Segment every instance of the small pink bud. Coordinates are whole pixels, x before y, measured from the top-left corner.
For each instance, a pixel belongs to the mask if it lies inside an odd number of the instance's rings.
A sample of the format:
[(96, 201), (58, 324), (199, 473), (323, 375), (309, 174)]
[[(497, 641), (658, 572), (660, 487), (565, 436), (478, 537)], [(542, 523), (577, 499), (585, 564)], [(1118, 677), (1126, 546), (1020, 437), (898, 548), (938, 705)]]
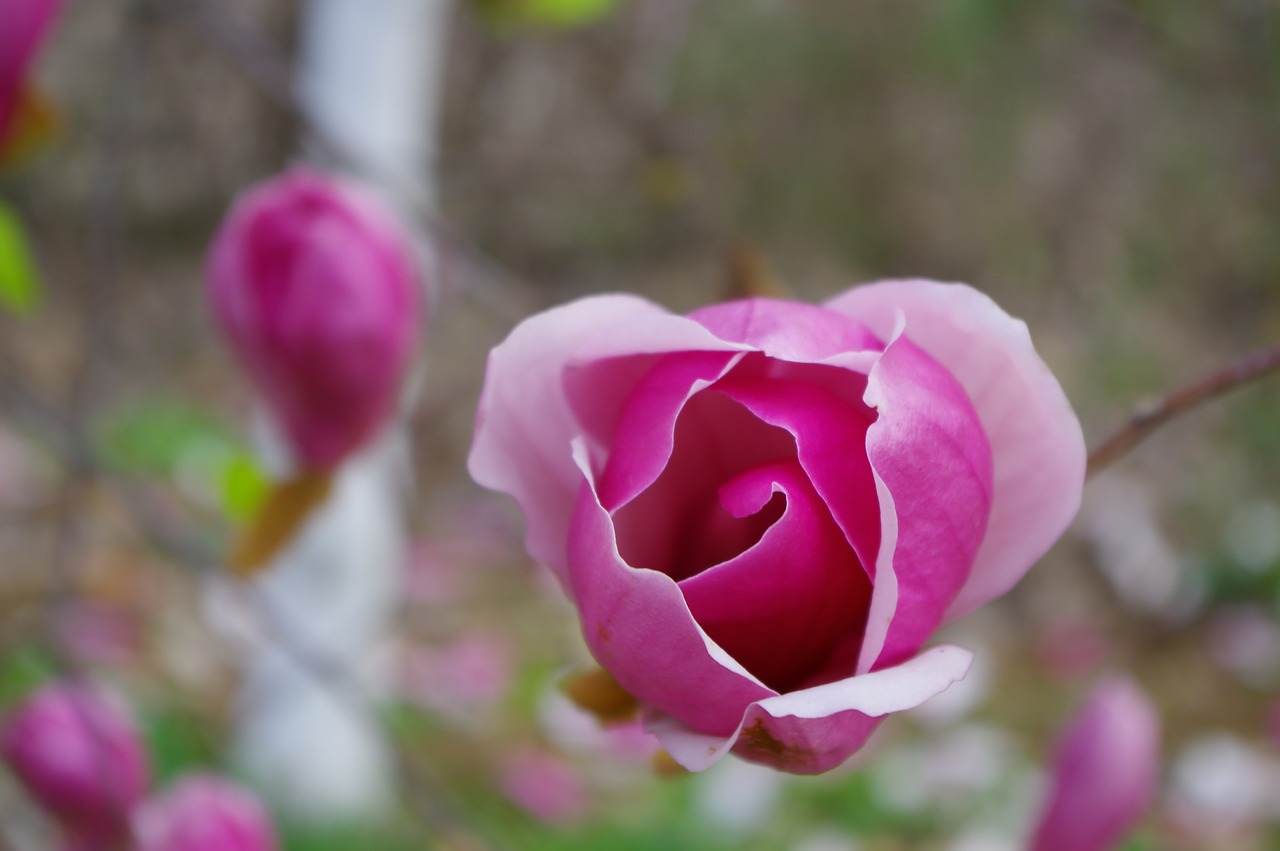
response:
[(420, 297), (413, 245), (395, 218), (372, 194), (355, 184), (310, 169), (296, 168), (243, 193), (230, 210), (214, 238), (207, 260), (206, 274), (213, 313), (285, 433), (300, 462), (312, 469), (328, 469), (369, 438), (392, 412), (419, 333)]
[(137, 851), (274, 851), (278, 847), (274, 827), (266, 810), (255, 796), (235, 784), (213, 775), (191, 774), (180, 779), (163, 794), (147, 801), (137, 811), (132, 822)]
[(145, 751), (132, 720), (123, 708), (109, 701), (90, 685), (62, 683), (45, 687), (34, 694), (8, 720), (0, 737), (0, 752), (33, 798), (67, 828), (94, 837), (119, 836), (127, 825), (129, 809), (144, 796), (149, 774)]
[(28, 68), (60, 5), (56, 0), (4, 0), (0, 10), (0, 140), (7, 135), (19, 103), (21, 92)]
[(1155, 791), (1159, 766), (1159, 718), (1153, 705), (1136, 684), (1126, 678), (1112, 677), (1098, 684), (1067, 728), (1058, 746), (1050, 792), (1030, 851), (1104, 851), (1117, 847), (1145, 812)]

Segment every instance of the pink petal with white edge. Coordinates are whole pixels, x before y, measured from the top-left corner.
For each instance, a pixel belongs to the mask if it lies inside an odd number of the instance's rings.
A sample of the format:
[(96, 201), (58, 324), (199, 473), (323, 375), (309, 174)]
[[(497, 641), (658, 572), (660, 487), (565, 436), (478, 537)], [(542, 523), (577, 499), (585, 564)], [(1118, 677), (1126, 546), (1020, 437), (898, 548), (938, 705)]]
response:
[(816, 363), (838, 355), (856, 351), (879, 351), (882, 347), (881, 341), (859, 322), (852, 322), (845, 316), (808, 303), (774, 299), (752, 298), (710, 305), (694, 311), (689, 318), (705, 326), (722, 340), (749, 345), (771, 357), (798, 363)]
[[(891, 618), (873, 618), (869, 623), (857, 672), (861, 673), (911, 658), (944, 620), (945, 613), (969, 577), (983, 538), (992, 499), (992, 451), (968, 396), (950, 373), (911, 341), (909, 323), (903, 333), (895, 335), (869, 376), (865, 401), (879, 413), (867, 434), (867, 454), (877, 479), (891, 496), (898, 533), (891, 562), (876, 565), (877, 592), (895, 597)], [(884, 571), (892, 570), (892, 582)], [(883, 607), (872, 606), (878, 615)]]
[(759, 701), (747, 708), (737, 729), (731, 736), (719, 737), (697, 733), (673, 719), (651, 712), (645, 728), (656, 736), (671, 756), (690, 771), (703, 771), (731, 750), (738, 756), (792, 773), (816, 775), (839, 765), (860, 748), (888, 714), (914, 708), (964, 677), (974, 657), (968, 651), (947, 645), (931, 649), (898, 666)]
[[(735, 351), (746, 348), (720, 341), (698, 324), (643, 299), (622, 295), (607, 295), (582, 299), (531, 317), (516, 327), (505, 341), (491, 352), (477, 416), (476, 431), (468, 461), (469, 474), (481, 485), (507, 493), (517, 500), (526, 518), (526, 547), (534, 557), (548, 565), (563, 581), (567, 574), (566, 548), (572, 513), (583, 478), (571, 455), (571, 441), (583, 431), (566, 399), (566, 371), (576, 364), (618, 357), (686, 350)], [(619, 409), (635, 383), (610, 388), (609, 396)], [(631, 377), (637, 382), (643, 373)]]
[(743, 706), (776, 694), (758, 681), (704, 633), (693, 618), (678, 586), (670, 577), (655, 570), (630, 567), (619, 555), (612, 520), (591, 487), (587, 448), (579, 440), (573, 453), (584, 478), (574, 515), (568, 557), (568, 586), (576, 601), (582, 621), (584, 639), (596, 660), (631, 694), (697, 729), (728, 736), (740, 722)]
[(985, 295), (965, 285), (916, 280), (882, 282), (856, 287), (828, 302), (826, 306), (866, 324), (873, 333), (890, 336), (900, 315), (906, 318), (906, 335), (956, 376), (975, 406), (991, 446), (994, 462), (994, 498), (987, 532), (970, 577), (946, 613), (949, 621), (1008, 591), (1060, 536), (1079, 509), (1086, 457), (1081, 427), (1061, 387), (1033, 347), (1025, 323), (1009, 316)]
[(1030, 847), (1031, 851), (1105, 851), (1117, 847), (1145, 812), (1155, 792), (1158, 777), (1160, 722), (1155, 708), (1136, 684), (1127, 678), (1111, 677), (1095, 686), (1083, 707), (1071, 721), (1058, 746), (1050, 792)]

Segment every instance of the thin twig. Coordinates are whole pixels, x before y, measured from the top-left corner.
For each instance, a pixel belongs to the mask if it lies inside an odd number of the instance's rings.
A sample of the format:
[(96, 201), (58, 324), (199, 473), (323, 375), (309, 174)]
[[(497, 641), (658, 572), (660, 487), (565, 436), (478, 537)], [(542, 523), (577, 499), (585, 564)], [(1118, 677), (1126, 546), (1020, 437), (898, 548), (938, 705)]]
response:
[(1091, 475), (1111, 464), (1168, 421), (1185, 412), (1242, 385), (1259, 379), (1280, 368), (1280, 343), (1255, 352), (1189, 385), (1141, 406), (1133, 414), (1128, 422), (1091, 452), (1088, 459), (1087, 474)]
[[(133, 484), (122, 479), (108, 481), (115, 496), (120, 499), (148, 543), (170, 559), (210, 578), (229, 579), (235, 595), (250, 616), (253, 626), (266, 642), (328, 693), (340, 705), (360, 718), (378, 717), (378, 703), (346, 664), (331, 655), (309, 647), (291, 632), (272, 610), (269, 600), (256, 586), (231, 579), (215, 551), (199, 540), (169, 531), (148, 504), (144, 494)], [(473, 827), (463, 817), (448, 791), (448, 783), (411, 759), (398, 747), (389, 748), (400, 781), (397, 788), (403, 806), (425, 825), (449, 836), (465, 835)], [(493, 837), (485, 837), (490, 848), (501, 847)]]
[[(49, 582), (44, 608), (44, 623), (54, 661), (67, 681), (88, 687), (89, 681), (74, 654), (67, 649), (59, 633), (68, 608), (79, 592), (82, 563), (83, 502), (98, 477), (97, 465), (93, 462), (87, 432), (102, 369), (110, 348), (124, 237), (122, 222), (121, 186), (128, 157), (127, 133), (141, 68), (138, 63), (144, 40), (140, 1), (132, 0), (125, 9), (123, 28), (113, 50), (106, 79), (108, 88), (92, 179), (86, 234), (86, 270), (82, 289), (79, 360), (73, 374), (65, 422), (70, 448), (57, 496), (48, 567)], [(104, 731), (86, 708), (77, 702), (72, 706), (88, 739), (92, 740), (95, 768), (112, 809), (122, 813), (127, 806), (122, 790), (113, 784)]]

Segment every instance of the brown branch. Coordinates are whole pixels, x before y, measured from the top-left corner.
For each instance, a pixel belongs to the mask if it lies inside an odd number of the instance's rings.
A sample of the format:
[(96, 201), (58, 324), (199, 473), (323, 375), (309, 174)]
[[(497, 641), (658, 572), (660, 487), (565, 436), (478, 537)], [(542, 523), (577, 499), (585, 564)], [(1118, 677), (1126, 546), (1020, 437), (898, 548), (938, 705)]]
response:
[(1266, 376), (1280, 368), (1280, 343), (1255, 352), (1191, 384), (1139, 407), (1124, 426), (1090, 452), (1088, 459), (1087, 475), (1092, 475), (1111, 464), (1168, 421), (1181, 414), (1238, 387)]

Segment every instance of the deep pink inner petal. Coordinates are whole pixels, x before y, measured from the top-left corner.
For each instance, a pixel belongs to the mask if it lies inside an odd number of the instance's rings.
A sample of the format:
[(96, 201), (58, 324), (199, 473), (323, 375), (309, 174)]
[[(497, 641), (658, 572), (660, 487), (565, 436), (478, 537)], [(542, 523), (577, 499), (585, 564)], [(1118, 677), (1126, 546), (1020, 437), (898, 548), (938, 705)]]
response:
[(736, 514), (762, 504), (765, 512), (775, 515), (785, 493), (785, 512), (769, 526), (759, 541), (736, 557), (679, 582), (692, 614), (708, 635), (765, 684), (781, 693), (795, 688), (822, 668), (845, 636), (862, 634), (872, 584), (799, 463), (789, 461), (750, 469), (726, 484), (720, 494), (726, 508)]
[[(610, 462), (602, 473), (597, 489), (602, 505), (610, 512), (631, 500), (656, 480), (668, 463), (674, 443), (677, 419), (698, 382), (709, 383), (720, 377), (737, 354), (723, 352), (683, 352), (661, 357), (631, 391), (618, 419), (609, 432), (600, 436), (604, 443), (615, 446)], [(575, 413), (583, 415), (601, 407), (598, 394), (610, 392), (610, 387), (625, 383), (625, 374), (633, 368), (632, 364), (616, 361), (611, 364), (595, 364), (592, 369), (571, 373), (565, 384), (572, 405), (590, 392), (582, 404), (575, 404)], [(594, 424), (601, 429), (605, 424), (597, 417)]]
[[(612, 446), (595, 488), (601, 505), (611, 511), (619, 553), (629, 566), (658, 570), (679, 582), (694, 618), (713, 640), (769, 687), (784, 691), (850, 676), (855, 669), (869, 605), (872, 578), (864, 565), (874, 565), (879, 543), (879, 502), (866, 451), (866, 435), (877, 414), (863, 402), (867, 376), (840, 367), (787, 361), (757, 353), (678, 353), (653, 362), (647, 375), (627, 380), (632, 388), (612, 430)], [(621, 362), (614, 365), (625, 379), (636, 364)], [(603, 372), (592, 382), (608, 388)]]
[[(722, 393), (706, 390), (691, 397), (676, 420), (674, 443), (669, 460), (655, 483), (613, 513), (620, 555), (633, 567), (646, 567), (664, 572), (677, 581), (733, 557), (754, 544), (774, 518), (769, 511), (746, 518), (735, 518), (720, 505), (719, 487), (742, 472), (796, 456), (796, 442), (786, 431), (767, 425)], [(651, 446), (618, 442), (602, 477), (606, 482), (614, 476), (613, 467), (628, 468), (638, 463), (633, 454), (649, 452)], [(628, 433), (631, 428), (625, 413), (618, 433)]]
[(868, 571), (873, 571), (880, 541), (878, 497), (866, 449), (867, 432), (877, 414), (861, 400), (867, 377), (838, 367), (802, 364), (781, 364), (765, 358), (763, 364), (745, 363), (715, 387), (737, 401), (765, 422), (785, 429), (797, 438), (799, 463)]

